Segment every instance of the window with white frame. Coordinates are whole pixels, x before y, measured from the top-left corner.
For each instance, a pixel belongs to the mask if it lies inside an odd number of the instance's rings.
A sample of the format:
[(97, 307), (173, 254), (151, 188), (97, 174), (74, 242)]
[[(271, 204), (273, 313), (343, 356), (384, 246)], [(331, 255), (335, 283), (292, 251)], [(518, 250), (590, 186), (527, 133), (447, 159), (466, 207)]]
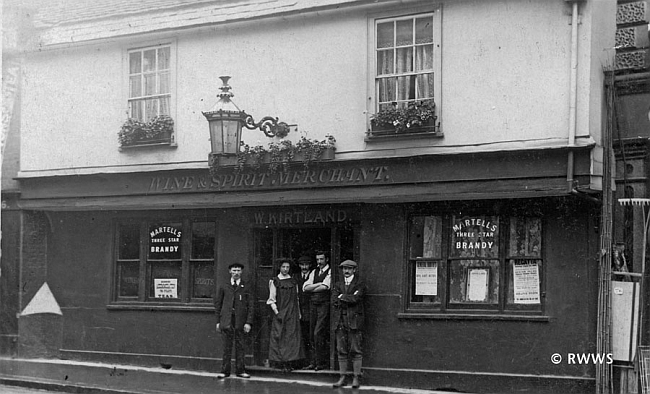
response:
[(371, 49), (372, 64), (370, 69), (373, 90), (370, 94), (371, 111), (371, 136), (432, 132), (439, 135), (439, 117), (441, 82), (441, 13), (439, 7), (428, 7), (407, 13), (401, 11), (400, 15), (383, 13), (369, 20), (369, 32), (373, 38)]
[(147, 122), (160, 115), (171, 115), (171, 93), (172, 48), (171, 44), (148, 47), (128, 50), (129, 88), (128, 107), (129, 117), (143, 122)]
[(378, 108), (382, 109), (395, 103), (399, 106), (404, 106), (409, 102), (417, 100), (429, 100), (434, 99), (435, 76), (434, 57), (434, 14), (419, 15), (376, 21), (376, 84)]

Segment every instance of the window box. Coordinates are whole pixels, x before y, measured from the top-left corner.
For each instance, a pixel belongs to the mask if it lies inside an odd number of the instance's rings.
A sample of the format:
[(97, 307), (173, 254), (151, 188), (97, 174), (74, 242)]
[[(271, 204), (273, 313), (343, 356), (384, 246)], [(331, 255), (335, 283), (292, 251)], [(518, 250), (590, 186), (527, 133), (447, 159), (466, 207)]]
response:
[(434, 134), (438, 136), (443, 136), (440, 132), (440, 125), (435, 114), (436, 106), (434, 100), (429, 100), (418, 102), (412, 101), (401, 107), (396, 103), (383, 109), (371, 117), (371, 128), (369, 136), (391, 136), (409, 134)]
[(150, 121), (146, 123), (140, 121), (136, 119), (130, 118), (123, 124), (118, 134), (121, 148), (125, 148), (141, 146), (158, 145), (169, 145), (173, 142), (174, 122), (172, 118), (166, 115), (162, 115), (154, 118)]
[(216, 172), (222, 167), (233, 167), (237, 173), (247, 168), (255, 170), (259, 170), (263, 165), (267, 167), (269, 173), (274, 173), (280, 171), (287, 171), (290, 165), (300, 163), (307, 169), (314, 162), (333, 160), (335, 156), (335, 138), (329, 135), (323, 140), (309, 140), (303, 137), (294, 145), (291, 141), (286, 140), (270, 143), (268, 149), (260, 145), (251, 147), (243, 143), (239, 153), (235, 155), (220, 155), (210, 154), (209, 159), (209, 166), (212, 173)]

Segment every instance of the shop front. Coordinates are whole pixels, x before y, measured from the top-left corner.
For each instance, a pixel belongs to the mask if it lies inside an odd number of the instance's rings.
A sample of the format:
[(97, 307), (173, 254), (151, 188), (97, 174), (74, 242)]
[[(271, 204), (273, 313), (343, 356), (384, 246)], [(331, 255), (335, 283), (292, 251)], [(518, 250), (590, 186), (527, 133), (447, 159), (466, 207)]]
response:
[[(367, 284), (364, 372), (371, 383), (485, 392), (485, 387), (546, 387), (548, 392), (588, 392), (594, 385), (593, 365), (552, 364), (550, 357), (553, 353), (593, 352), (596, 332), (598, 205), (566, 191), (565, 150), (545, 152), (506, 152), (491, 154), (319, 163), (308, 169), (300, 167), (273, 174), (258, 172), (236, 173), (228, 168), (210, 176), (207, 169), (23, 179), (23, 209), (27, 212), (45, 211), (45, 215), (35, 215), (49, 227), (45, 277), (63, 312), (63, 335), (60, 355), (66, 358), (175, 366), (217, 371), (220, 365), (221, 337), (215, 333), (212, 297), (215, 287), (228, 280), (227, 266), (234, 261), (244, 263), (244, 279), (255, 288), (257, 303), (247, 363), (262, 367), (267, 364), (269, 340), (268, 282), (278, 271), (280, 258), (315, 257), (316, 251), (326, 251), (334, 268), (346, 258), (359, 262), (359, 274)], [(589, 149), (577, 149), (575, 180), (589, 182)], [(332, 339), (329, 366), (336, 368)], [(333, 269), (333, 281), (341, 273)]]

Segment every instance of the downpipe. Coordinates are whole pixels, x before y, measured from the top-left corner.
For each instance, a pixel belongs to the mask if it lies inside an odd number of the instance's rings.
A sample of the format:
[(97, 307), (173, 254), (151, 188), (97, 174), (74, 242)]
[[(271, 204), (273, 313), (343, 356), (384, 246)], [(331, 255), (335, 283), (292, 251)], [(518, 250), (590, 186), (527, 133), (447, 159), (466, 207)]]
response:
[(571, 15), (571, 43), (570, 78), (569, 123), (568, 134), (568, 140), (567, 145), (569, 149), (567, 160), (567, 189), (570, 194), (574, 189), (574, 156), (573, 147), (575, 146), (576, 132), (576, 119), (577, 97), (577, 79), (578, 51), (578, 1), (573, 1)]

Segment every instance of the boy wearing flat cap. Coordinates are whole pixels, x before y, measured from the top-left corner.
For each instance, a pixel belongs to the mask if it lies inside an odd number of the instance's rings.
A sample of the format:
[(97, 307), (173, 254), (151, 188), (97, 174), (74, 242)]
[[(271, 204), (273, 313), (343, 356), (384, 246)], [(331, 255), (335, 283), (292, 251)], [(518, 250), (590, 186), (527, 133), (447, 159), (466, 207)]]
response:
[(346, 376), (348, 369), (348, 362), (352, 361), (353, 371), (353, 378), (352, 387), (357, 389), (360, 385), (359, 381), (362, 364), (362, 332), (364, 321), (364, 315), (363, 298), (366, 291), (365, 285), (361, 282), (356, 274), (357, 263), (351, 260), (346, 260), (339, 265), (343, 274), (343, 278), (335, 283), (332, 289), (332, 302), (334, 309), (331, 321), (336, 334), (336, 341), (340, 374), (340, 379), (332, 386), (336, 388), (345, 386)]
[(238, 262), (229, 265), (230, 280), (218, 288), (214, 303), (217, 320), (216, 329), (222, 333), (223, 351), (222, 368), (218, 378), (224, 378), (230, 376), (231, 370), (231, 361), (233, 342), (235, 346), (236, 376), (249, 379), (250, 375), (246, 373), (244, 362), (245, 334), (250, 332), (253, 319), (254, 304), (255, 300), (252, 293), (252, 289), (247, 283), (242, 281), (241, 276), (244, 266)]

